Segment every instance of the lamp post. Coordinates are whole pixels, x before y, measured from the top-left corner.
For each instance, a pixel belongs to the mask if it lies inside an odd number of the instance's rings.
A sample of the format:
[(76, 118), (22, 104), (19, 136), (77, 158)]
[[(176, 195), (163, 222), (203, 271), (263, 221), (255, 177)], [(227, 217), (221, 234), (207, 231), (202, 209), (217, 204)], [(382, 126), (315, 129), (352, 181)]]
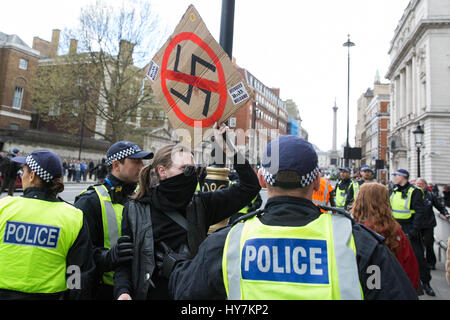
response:
[(345, 166), (348, 167), (349, 163), (349, 112), (349, 105), (350, 85), (350, 47), (356, 46), (354, 45), (356, 44), (350, 41), (350, 36), (348, 33), (348, 41), (343, 44), (343, 46), (348, 48), (348, 73), (347, 94), (347, 132), (346, 143), (347, 153), (345, 156)]
[[(222, 159), (223, 163), (216, 163), (216, 152), (221, 152), (217, 146), (217, 142), (214, 142), (212, 155), (213, 159), (213, 164), (207, 168), (207, 175), (204, 182), (203, 190), (210, 191), (214, 191), (228, 187), (229, 183), (228, 176), (230, 170), (225, 167), (226, 159), (225, 150), (222, 154)], [(234, 23), (235, 0), (222, 0), (221, 24), (220, 27), (220, 37), (219, 42), (221, 46), (230, 58), (231, 60), (232, 58)], [(229, 220), (228, 218), (214, 225), (210, 226), (208, 233), (210, 233), (218, 229), (227, 225)], [(223, 137), (224, 149), (227, 141), (226, 133), (224, 133)]]
[(420, 166), (420, 148), (422, 147), (423, 143), (423, 138), (424, 132), (419, 123), (416, 128), (412, 133), (414, 134), (416, 148), (417, 154), (417, 177), (418, 179), (421, 175)]

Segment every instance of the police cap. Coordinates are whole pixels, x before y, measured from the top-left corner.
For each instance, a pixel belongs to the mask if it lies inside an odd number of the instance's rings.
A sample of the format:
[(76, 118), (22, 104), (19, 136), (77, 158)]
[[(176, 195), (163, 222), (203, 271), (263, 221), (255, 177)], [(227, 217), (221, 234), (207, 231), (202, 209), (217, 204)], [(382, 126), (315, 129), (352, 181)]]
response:
[[(294, 188), (305, 187), (311, 184), (316, 178), (320, 171), (318, 164), (318, 157), (313, 145), (299, 137), (290, 135), (283, 135), (268, 144), (262, 160), (262, 173), (267, 183), (273, 186), (277, 186), (285, 188)], [(276, 176), (279, 171), (292, 171), (297, 173), (301, 181), (293, 183), (277, 181)]]
[(18, 163), (25, 164), (39, 177), (46, 182), (50, 182), (54, 178), (63, 174), (62, 162), (59, 156), (55, 153), (51, 151), (47, 150), (36, 150), (26, 157), (20, 156), (15, 157), (10, 160)]
[(152, 159), (154, 155), (152, 152), (145, 152), (140, 149), (138, 145), (128, 141), (120, 141), (115, 143), (108, 149), (107, 154), (106, 165), (110, 166), (114, 160), (121, 160), (125, 158), (138, 159)]

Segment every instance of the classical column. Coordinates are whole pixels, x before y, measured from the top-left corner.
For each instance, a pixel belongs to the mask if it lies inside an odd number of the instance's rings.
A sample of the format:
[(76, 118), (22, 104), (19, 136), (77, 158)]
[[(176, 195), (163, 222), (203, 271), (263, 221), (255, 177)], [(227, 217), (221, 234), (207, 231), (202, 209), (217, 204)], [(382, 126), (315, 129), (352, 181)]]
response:
[(405, 103), (405, 114), (408, 119), (411, 113), (413, 113), (412, 98), (413, 93), (412, 84), (412, 83), (411, 62), (408, 62), (405, 67), (406, 85), (405, 90), (406, 88), (405, 95), (406, 96)]
[(406, 73), (405, 69), (402, 69), (400, 72), (400, 107), (401, 105), (400, 112), (400, 119), (406, 116), (406, 77), (405, 73)]
[(338, 108), (335, 99), (335, 104), (333, 108), (333, 133), (332, 150), (334, 154), (337, 150), (337, 112)]

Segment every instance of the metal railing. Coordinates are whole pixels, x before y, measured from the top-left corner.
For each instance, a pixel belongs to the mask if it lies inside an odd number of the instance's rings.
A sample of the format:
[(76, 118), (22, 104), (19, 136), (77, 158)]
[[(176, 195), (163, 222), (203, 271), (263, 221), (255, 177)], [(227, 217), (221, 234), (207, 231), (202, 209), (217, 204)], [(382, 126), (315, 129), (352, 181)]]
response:
[(437, 245), (438, 251), (438, 259), (440, 262), (443, 257), (445, 263), (446, 258), (446, 254), (448, 247), (447, 242), (448, 244), (448, 238), (450, 235), (450, 221), (446, 219), (435, 210), (435, 212), (436, 220), (437, 224), (434, 231), (435, 244)]

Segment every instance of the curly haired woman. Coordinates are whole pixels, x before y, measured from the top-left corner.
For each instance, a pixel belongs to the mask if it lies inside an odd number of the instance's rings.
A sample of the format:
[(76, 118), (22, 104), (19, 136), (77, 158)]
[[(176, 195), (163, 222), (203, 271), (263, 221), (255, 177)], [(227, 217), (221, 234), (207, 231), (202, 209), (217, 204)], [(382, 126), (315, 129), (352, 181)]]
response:
[(419, 272), (418, 263), (413, 251), (406, 236), (397, 221), (393, 218), (389, 198), (389, 192), (387, 188), (381, 184), (377, 183), (368, 183), (362, 185), (351, 211), (356, 221), (368, 227), (381, 235), (386, 239), (385, 244), (395, 256), (408, 276), (414, 288), (418, 289), (419, 277)]

